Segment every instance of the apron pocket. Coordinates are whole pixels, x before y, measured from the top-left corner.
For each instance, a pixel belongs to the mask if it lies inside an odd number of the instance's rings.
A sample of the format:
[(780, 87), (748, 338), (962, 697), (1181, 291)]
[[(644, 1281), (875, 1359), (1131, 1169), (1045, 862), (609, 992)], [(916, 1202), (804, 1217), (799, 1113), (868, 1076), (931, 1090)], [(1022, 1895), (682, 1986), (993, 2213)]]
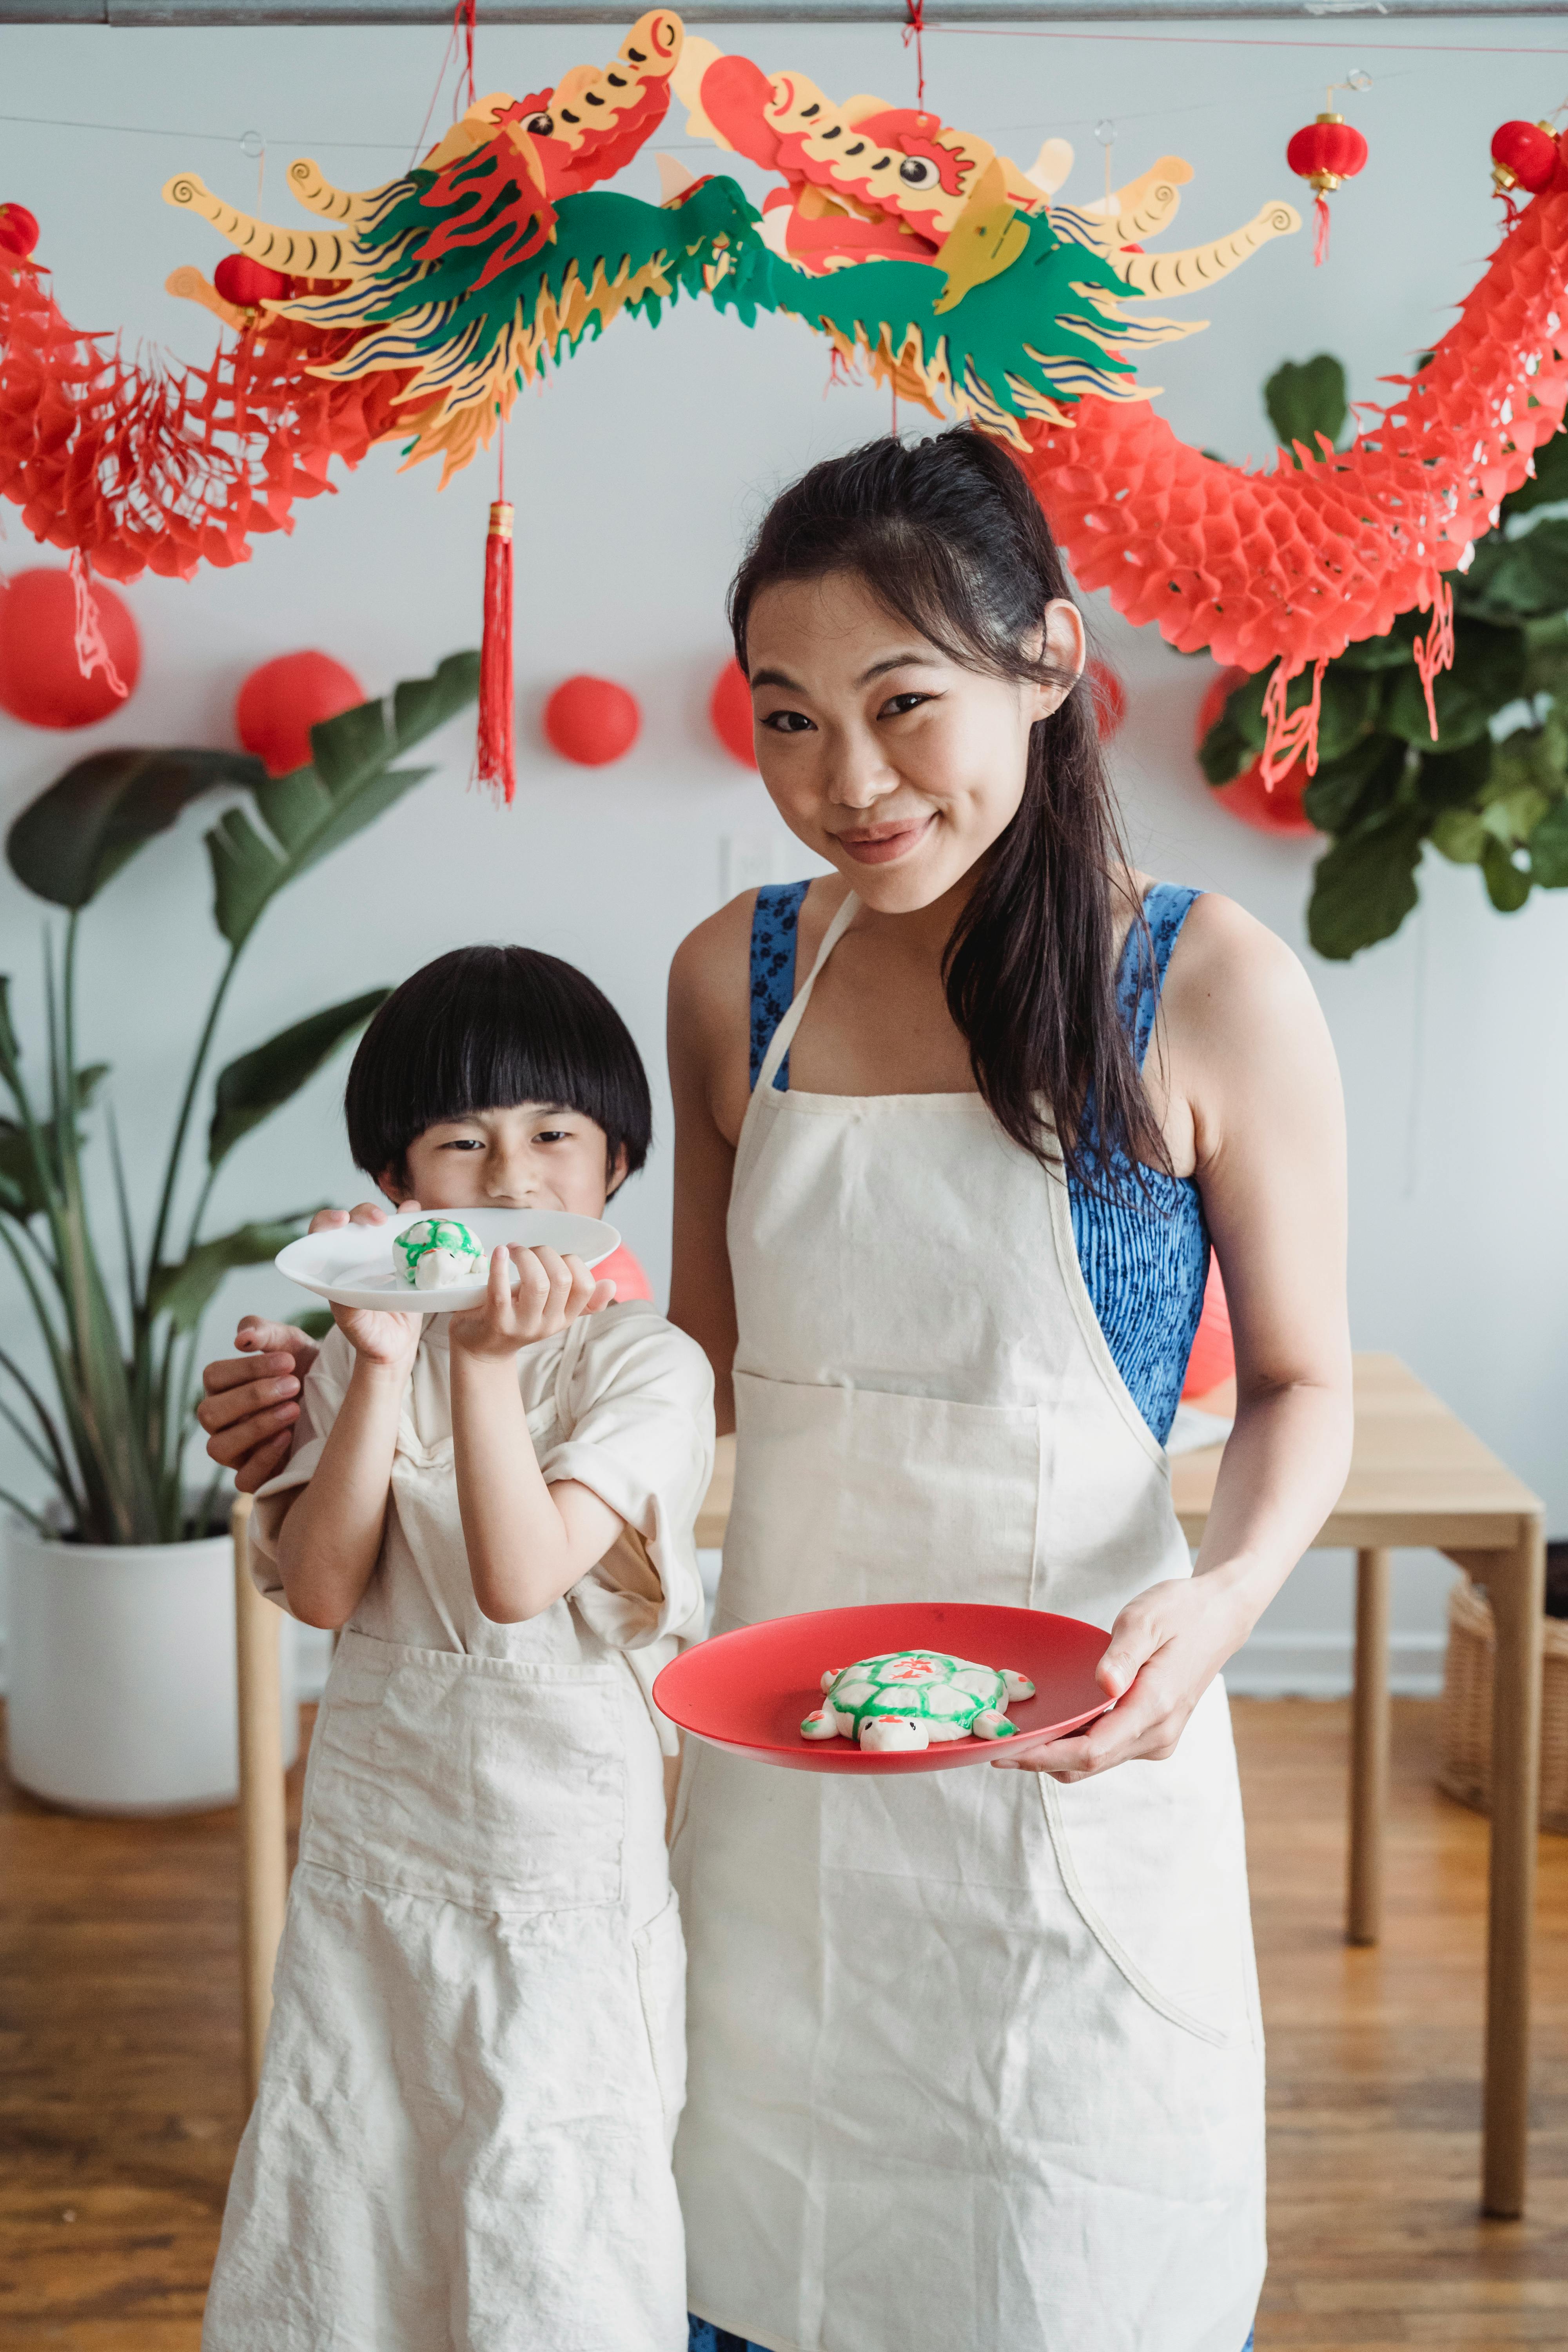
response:
[(649, 2051), (668, 2135), (671, 2142), (686, 2095), (686, 1955), (678, 1898), (672, 1892), (665, 1906), (633, 1939), (638, 1990)]
[(1218, 2048), (1245, 2044), (1257, 2038), (1249, 1989), (1250, 1927), (1240, 1794), (1224, 1685), (1216, 1679), (1194, 1709), (1174, 1755), (1164, 1762), (1133, 1761), (1084, 1781), (1065, 1785), (1036, 1775), (1062, 1883), (1082, 1921), (1131, 1987), (1167, 2021)]
[(312, 1780), (300, 1857), (356, 1880), (488, 1912), (523, 1913), (616, 1904), (622, 1897), (626, 1798), (620, 1665), (527, 1664), (408, 1647), (348, 1633), (341, 1638), (312, 1745)]

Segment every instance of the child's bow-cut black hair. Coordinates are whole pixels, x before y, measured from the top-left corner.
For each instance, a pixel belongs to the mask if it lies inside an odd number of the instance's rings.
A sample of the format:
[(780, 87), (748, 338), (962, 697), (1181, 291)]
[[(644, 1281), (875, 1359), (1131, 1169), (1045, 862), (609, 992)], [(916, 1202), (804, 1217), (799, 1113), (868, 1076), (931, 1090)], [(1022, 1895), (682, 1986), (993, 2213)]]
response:
[(624, 1149), (628, 1176), (643, 1167), (651, 1140), (651, 1105), (647, 1075), (632, 1036), (613, 1005), (593, 981), (561, 959), (519, 946), (473, 946), (451, 951), (424, 967), (395, 990), (374, 1016), (354, 1055), (344, 1093), (348, 1138), (356, 1164), (379, 1181), (388, 1169), (401, 1175), (409, 1145), (429, 1127), (527, 1102), (558, 1107), (594, 1120), (606, 1134), (611, 1170)]

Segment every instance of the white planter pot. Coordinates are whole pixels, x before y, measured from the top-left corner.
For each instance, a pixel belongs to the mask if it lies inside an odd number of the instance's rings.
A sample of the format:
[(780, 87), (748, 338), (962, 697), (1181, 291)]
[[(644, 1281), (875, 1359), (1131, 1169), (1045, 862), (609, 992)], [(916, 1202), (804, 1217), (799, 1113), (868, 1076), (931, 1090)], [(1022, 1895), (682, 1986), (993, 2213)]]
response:
[[(9, 1569), (6, 1621), (8, 1762), (15, 1781), (51, 1804), (94, 1814), (141, 1815), (200, 1811), (234, 1802), (237, 1794), (237, 1718), (233, 1545), (228, 1536), (161, 1546), (87, 1546), (45, 1538), (22, 1523), (5, 1523), (5, 1557)], [(282, 1643), (284, 1760), (292, 1763), (300, 1745), (291, 1640)]]

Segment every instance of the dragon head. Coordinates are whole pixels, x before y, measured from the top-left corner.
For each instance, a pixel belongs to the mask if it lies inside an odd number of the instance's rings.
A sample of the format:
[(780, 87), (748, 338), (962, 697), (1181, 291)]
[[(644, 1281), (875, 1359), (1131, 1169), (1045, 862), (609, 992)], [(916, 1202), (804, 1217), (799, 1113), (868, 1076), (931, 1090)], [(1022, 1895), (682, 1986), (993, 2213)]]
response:
[(574, 67), (556, 86), (517, 100), (497, 91), (477, 101), (424, 161), (423, 168), (441, 173), (499, 139), (529, 162), (530, 173), (542, 194), (552, 203), (609, 179), (626, 164), (664, 117), (683, 41), (682, 21), (668, 10), (654, 9), (639, 17), (609, 67)]

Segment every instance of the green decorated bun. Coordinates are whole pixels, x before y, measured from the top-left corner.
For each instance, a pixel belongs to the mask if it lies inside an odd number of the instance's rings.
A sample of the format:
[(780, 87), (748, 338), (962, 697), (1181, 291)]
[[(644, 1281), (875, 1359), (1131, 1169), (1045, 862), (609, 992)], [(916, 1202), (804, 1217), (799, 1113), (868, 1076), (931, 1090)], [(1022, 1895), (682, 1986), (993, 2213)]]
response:
[(1005, 1714), (1009, 1702), (1033, 1696), (1035, 1685), (1026, 1676), (930, 1650), (910, 1650), (860, 1661), (844, 1669), (831, 1669), (823, 1676), (824, 1706), (802, 1722), (803, 1736), (819, 1740), (839, 1735), (853, 1738), (868, 1753), (922, 1749), (933, 1743), (971, 1738), (999, 1738), (1014, 1734)]
[(408, 1286), (429, 1289), (479, 1279), (485, 1265), (485, 1255), (471, 1230), (456, 1217), (432, 1216), (420, 1219), (394, 1236), (394, 1261)]

